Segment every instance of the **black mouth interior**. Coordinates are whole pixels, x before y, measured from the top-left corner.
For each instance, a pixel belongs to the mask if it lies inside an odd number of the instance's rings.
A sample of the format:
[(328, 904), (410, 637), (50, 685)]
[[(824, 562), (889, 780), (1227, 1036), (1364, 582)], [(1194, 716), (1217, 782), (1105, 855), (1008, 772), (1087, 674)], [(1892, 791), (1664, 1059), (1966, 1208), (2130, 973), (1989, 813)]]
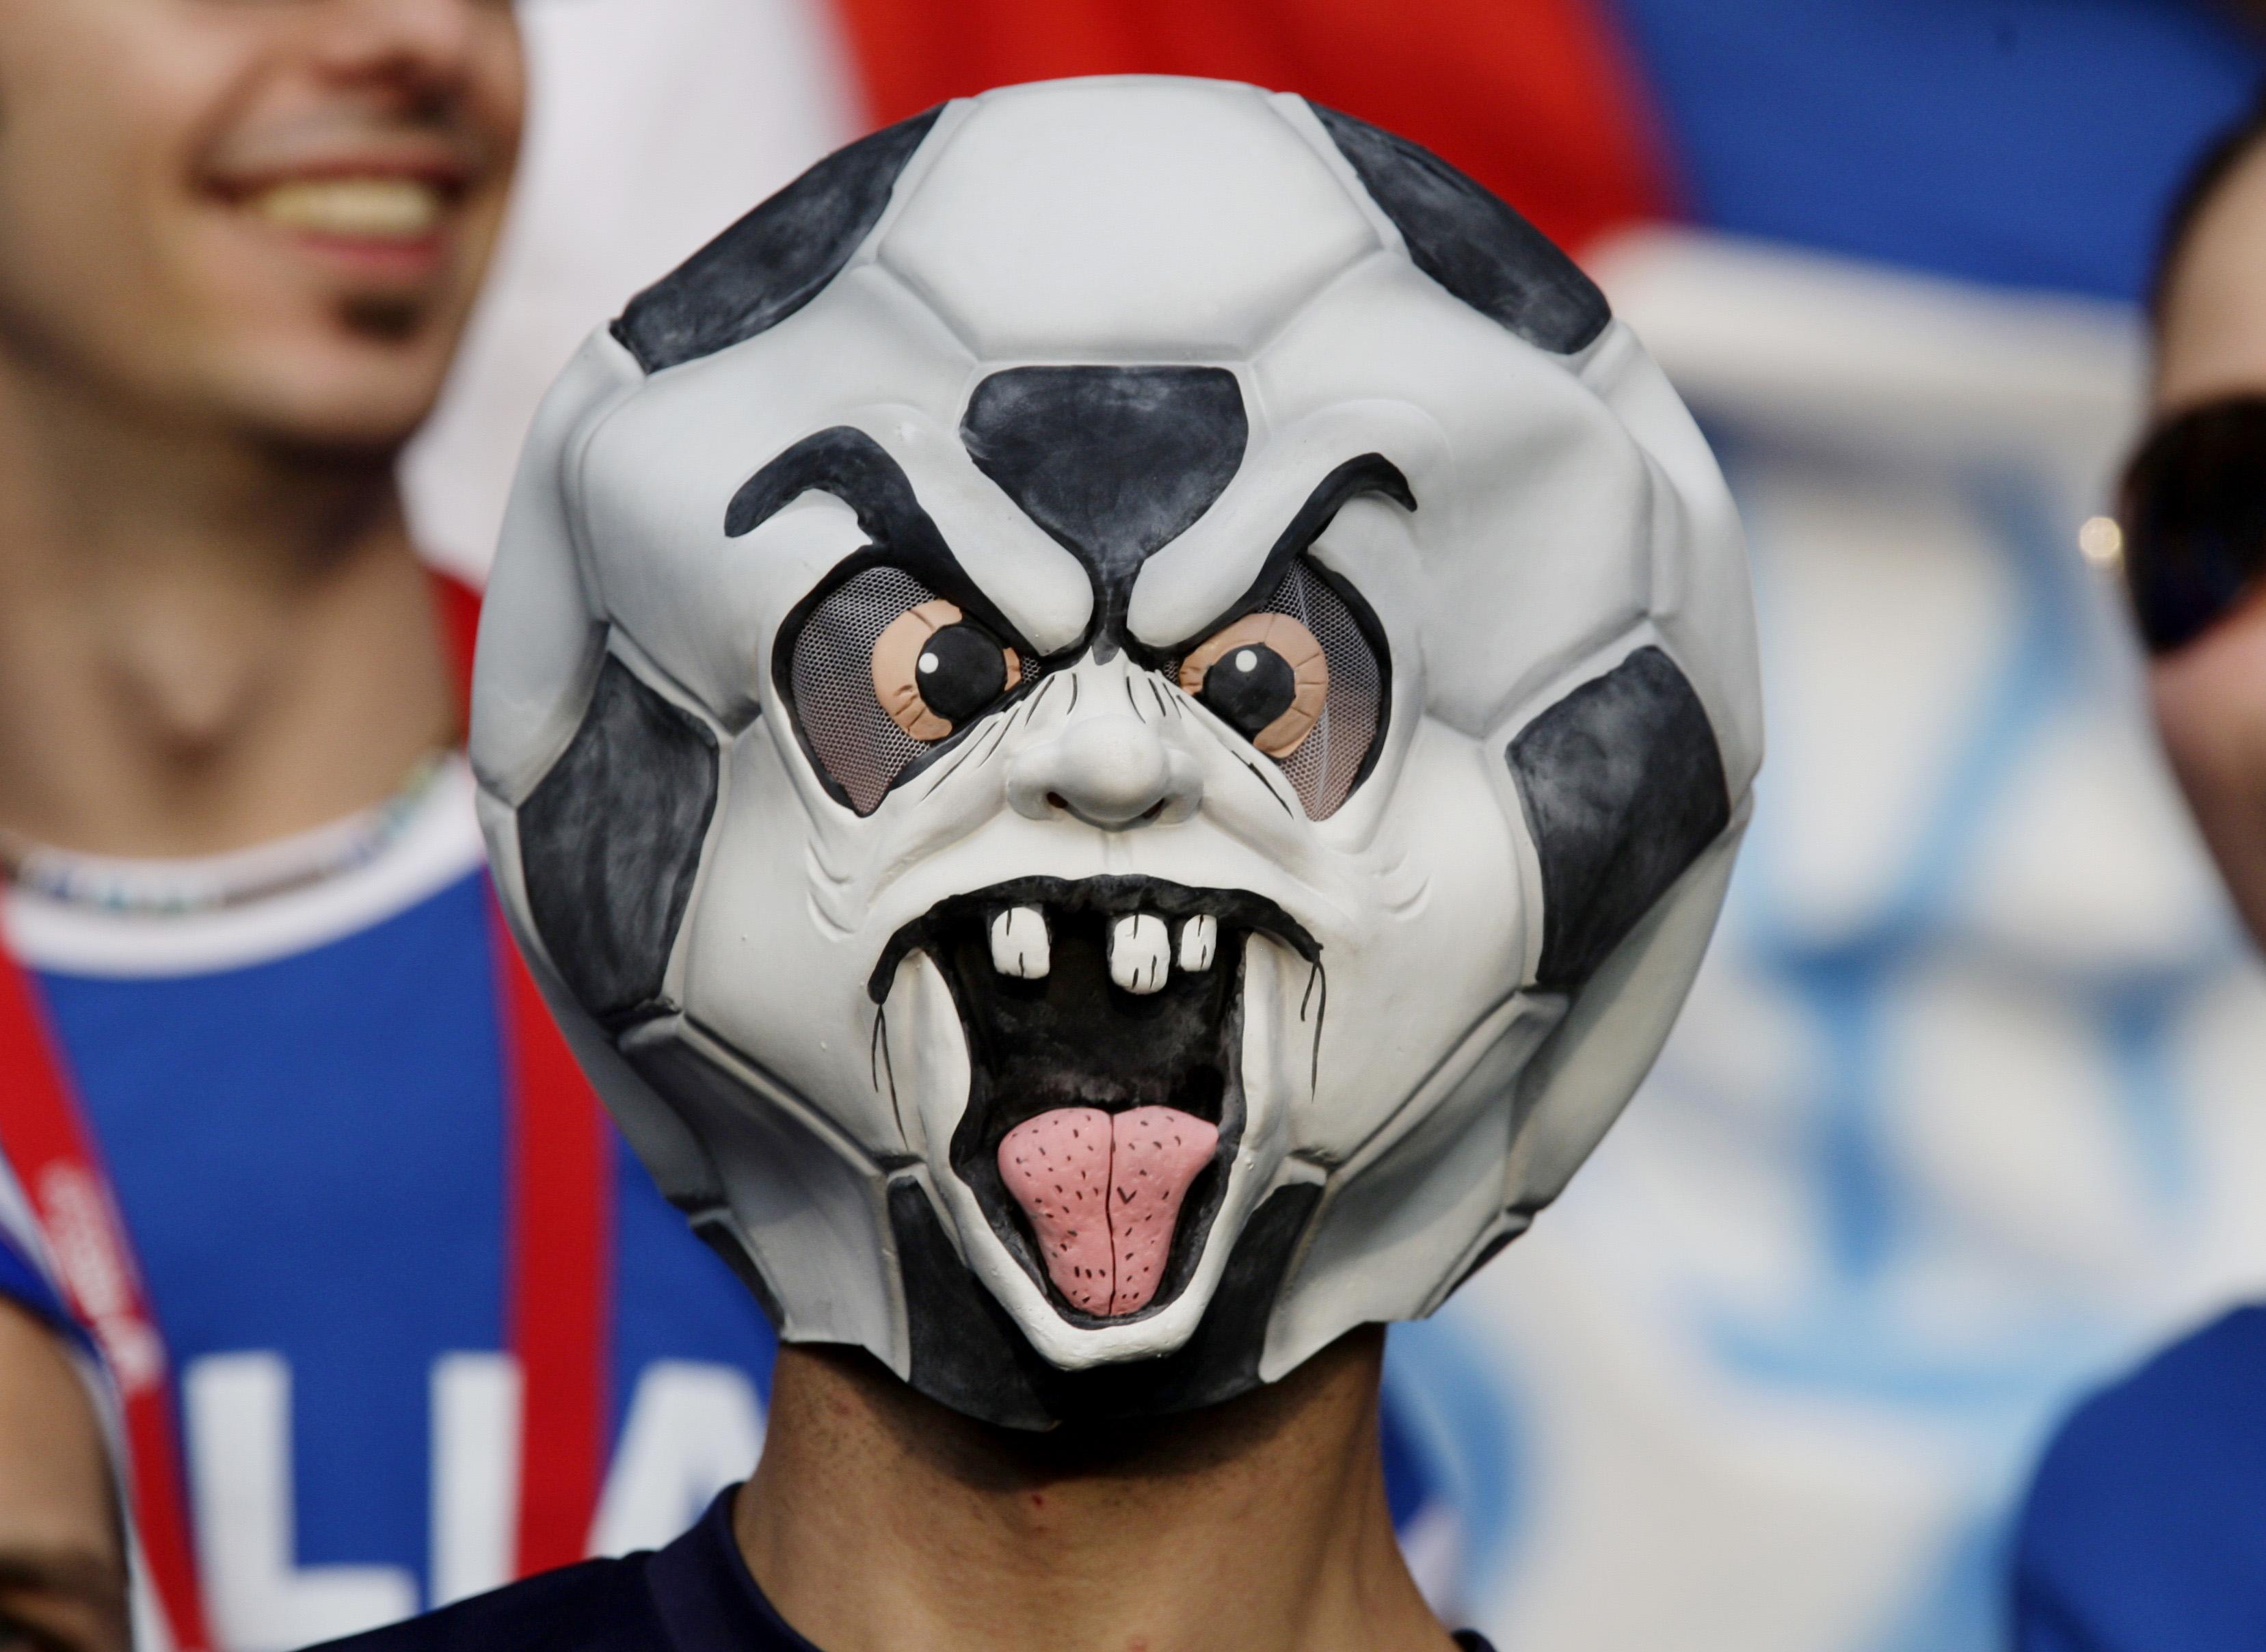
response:
[[(1305, 931), (1270, 902), (1240, 891), (1203, 890), (1137, 876), (1080, 880), (1022, 879), (945, 901), (895, 937), (870, 984), (877, 1003), (884, 998), (901, 958), (916, 948), (929, 953), (952, 991), (968, 1042), (971, 1071), (969, 1105), (950, 1145), (950, 1164), (973, 1191), (995, 1231), (1066, 1319), (1082, 1326), (1128, 1323), (1162, 1310), (1185, 1288), (1220, 1204), (1245, 1120), (1240, 1072), (1245, 942), (1254, 930), (1268, 933), (1312, 961), (1319, 954)], [(1150, 1105), (1167, 1106), (1219, 1127), (1218, 1149), (1187, 1192), (1163, 1280), (1153, 1299), (1136, 1313), (1104, 1319), (1073, 1307), (1050, 1283), (1024, 1211), (1003, 1185), (996, 1162), (1001, 1140), (1020, 1123), (1058, 1107), (1092, 1107), (1113, 1115)], [(1114, 984), (1107, 950), (1113, 920), (1135, 912), (1159, 916), (1175, 938), (1187, 917), (1207, 914), (1217, 922), (1217, 948), (1207, 970), (1173, 969), (1159, 990), (1137, 996)], [(1012, 907), (1035, 907), (1046, 916), (1051, 968), (1038, 980), (1001, 974), (994, 967), (989, 932), (993, 917)]]

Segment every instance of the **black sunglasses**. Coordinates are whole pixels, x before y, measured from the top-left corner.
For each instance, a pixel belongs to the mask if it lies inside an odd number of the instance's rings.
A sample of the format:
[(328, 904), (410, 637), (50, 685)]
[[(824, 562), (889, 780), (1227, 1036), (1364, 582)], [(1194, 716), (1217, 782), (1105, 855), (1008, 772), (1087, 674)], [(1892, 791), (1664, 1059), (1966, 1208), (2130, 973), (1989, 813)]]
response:
[(2151, 653), (2165, 654), (2190, 642), (2221, 619), (2251, 591), (2266, 563), (2266, 394), (2219, 399), (2172, 417), (2149, 434), (2126, 468), (2122, 493), (2123, 562), (2138, 626)]

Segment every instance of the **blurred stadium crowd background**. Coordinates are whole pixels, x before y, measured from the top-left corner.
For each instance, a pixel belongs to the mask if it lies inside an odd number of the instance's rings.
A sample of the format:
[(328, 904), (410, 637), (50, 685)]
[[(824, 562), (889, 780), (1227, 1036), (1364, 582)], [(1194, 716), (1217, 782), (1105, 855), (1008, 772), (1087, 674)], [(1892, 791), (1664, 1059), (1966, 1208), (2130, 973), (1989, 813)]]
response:
[(533, 119), (504, 249), (442, 411), (406, 461), (414, 527), (433, 558), (477, 582), (534, 402), (581, 336), (729, 220), (842, 141), (946, 97), (1015, 79), (1127, 70), (1213, 74), (1297, 90), (1418, 139), (1492, 186), (1579, 255), (1667, 369), (1715, 440), (1753, 537), (1773, 742), (1758, 817), (1714, 953), (1659, 1072), (1560, 1206), (1431, 1322), (1395, 1331), (1390, 1369), (1404, 1534), (1427, 1584), (1504, 1646), (1735, 1652), (1966, 1652), (2000, 1641), (2005, 1538), (2022, 1480), (2054, 1417), (2152, 1344), (2266, 1284), (2265, 982), (2240, 939), (2147, 731), (2102, 511), (2140, 405), (2142, 284), (2166, 198), (2196, 148), (2255, 95), (2266, 51), (2241, 9), (2176, 0), (527, 0)]

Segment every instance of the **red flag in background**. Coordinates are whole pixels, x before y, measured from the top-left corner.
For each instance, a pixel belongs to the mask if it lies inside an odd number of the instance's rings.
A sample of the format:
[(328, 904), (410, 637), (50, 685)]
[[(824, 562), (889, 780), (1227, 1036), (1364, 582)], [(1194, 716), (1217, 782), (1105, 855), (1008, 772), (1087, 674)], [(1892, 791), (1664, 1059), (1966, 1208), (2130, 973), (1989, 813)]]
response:
[(1420, 142), (1496, 192), (1561, 245), (1578, 250), (1608, 230), (1669, 215), (1672, 196), (1663, 151), (1632, 64), (1590, 0), (835, 0), (876, 123), (891, 122), (942, 100), (1007, 83), (1090, 74), (1142, 72), (1221, 77), (1298, 92)]

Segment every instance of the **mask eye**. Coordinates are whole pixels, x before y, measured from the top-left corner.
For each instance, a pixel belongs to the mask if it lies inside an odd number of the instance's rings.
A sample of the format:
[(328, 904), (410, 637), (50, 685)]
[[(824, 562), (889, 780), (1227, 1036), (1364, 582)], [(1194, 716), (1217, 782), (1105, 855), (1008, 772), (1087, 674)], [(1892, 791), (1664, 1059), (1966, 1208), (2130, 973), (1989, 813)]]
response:
[(1018, 654), (964, 618), (957, 605), (940, 598), (924, 603), (896, 617), (876, 639), (871, 654), (871, 677), (877, 703), (906, 734), (925, 743), (940, 741), (1020, 684), (1022, 674)]
[(791, 626), (783, 642), (785, 669), (780, 674), (796, 731), (829, 790), (860, 815), (872, 813), (899, 778), (934, 747), (969, 724), (1022, 683), (1025, 673), (1019, 654), (904, 570), (886, 565), (868, 567), (834, 585)]
[(1334, 815), (1366, 775), (1385, 725), (1390, 683), (1381, 630), (1359, 596), (1305, 558), (1299, 558), (1258, 609), (1227, 624), (1183, 656), (1176, 672), (1181, 688), (1281, 766), (1312, 820)]
[(1283, 760), (1295, 752), (1313, 732), (1326, 707), (1329, 675), (1326, 654), (1310, 630), (1297, 619), (1279, 611), (1247, 614), (1212, 635), (1183, 660), (1178, 675), (1181, 687), (1269, 757)]

